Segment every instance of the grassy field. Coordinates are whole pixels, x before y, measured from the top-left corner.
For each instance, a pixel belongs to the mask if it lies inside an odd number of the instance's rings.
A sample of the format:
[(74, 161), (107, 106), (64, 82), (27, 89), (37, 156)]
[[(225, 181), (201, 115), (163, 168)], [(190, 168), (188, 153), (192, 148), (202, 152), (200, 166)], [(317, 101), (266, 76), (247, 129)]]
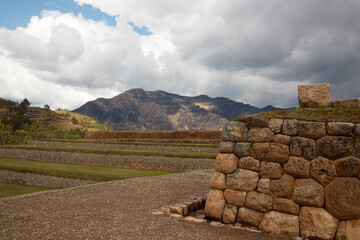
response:
[(43, 188), (26, 186), (14, 184), (10, 184), (0, 183), (0, 198), (9, 197), (9, 196), (26, 194), (35, 192), (47, 190), (48, 189)]
[(18, 159), (6, 159), (2, 158), (0, 161), (0, 169), (22, 172), (28, 172), (61, 177), (72, 178), (87, 180), (104, 181), (124, 179), (137, 177), (156, 176), (170, 174), (173, 172), (147, 170), (129, 169), (111, 168), (92, 166), (80, 165), (66, 164), (50, 163), (33, 161)]

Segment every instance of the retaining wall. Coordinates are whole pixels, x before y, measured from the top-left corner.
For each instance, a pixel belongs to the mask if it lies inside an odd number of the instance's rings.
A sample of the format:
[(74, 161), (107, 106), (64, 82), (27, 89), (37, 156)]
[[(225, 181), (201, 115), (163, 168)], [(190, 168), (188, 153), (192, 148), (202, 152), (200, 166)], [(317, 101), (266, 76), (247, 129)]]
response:
[(106, 154), (86, 153), (59, 151), (33, 150), (20, 149), (0, 148), (0, 157), (30, 159), (30, 160), (47, 162), (64, 163), (70, 164), (89, 165), (120, 168), (132, 168), (177, 171), (185, 171), (206, 169), (210, 169), (214, 167), (214, 159), (206, 158), (182, 158), (172, 157), (150, 156)]
[(359, 239), (360, 231), (360, 124), (337, 122), (313, 122), (299, 121), (295, 119), (268, 119), (264, 117), (249, 117), (245, 123), (237, 122), (230, 122), (225, 125), (222, 134), (222, 141), (220, 145), (220, 152), (214, 164), (215, 172), (212, 176), (210, 183), (211, 189), (208, 195), (205, 210), (207, 217), (231, 224), (235, 223), (247, 228), (258, 229), (267, 233), (291, 237), (299, 237), (314, 239)]

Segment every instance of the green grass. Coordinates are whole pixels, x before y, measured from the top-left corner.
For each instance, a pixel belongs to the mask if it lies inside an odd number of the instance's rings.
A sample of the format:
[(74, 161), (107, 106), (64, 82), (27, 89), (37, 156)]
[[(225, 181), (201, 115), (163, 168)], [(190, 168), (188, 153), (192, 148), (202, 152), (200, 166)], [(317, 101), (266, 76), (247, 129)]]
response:
[(173, 172), (161, 171), (147, 170), (129, 169), (111, 168), (92, 166), (82, 165), (64, 164), (52, 163), (33, 161), (18, 159), (10, 159), (0, 158), (0, 169), (4, 169), (13, 171), (24, 172), (36, 173), (45, 175), (49, 175), (61, 177), (73, 178), (87, 180), (104, 181), (124, 179), (137, 177), (156, 176), (170, 174)]
[(118, 150), (119, 149), (112, 150), (108, 149), (104, 150), (105, 149), (75, 148), (62, 147), (44, 146), (40, 146), (18, 145), (7, 145), (5, 146), (0, 146), (0, 148), (15, 149), (35, 150), (50, 151), (61, 151), (81, 153), (109, 154), (118, 155), (126, 155), (149, 156), (169, 157), (190, 158), (210, 158), (215, 159), (218, 154), (210, 153), (198, 153), (176, 152), (153, 151), (137, 150), (122, 150), (124, 149)]
[(3, 198), (15, 195), (19, 195), (37, 192), (46, 190), (48, 189), (38, 187), (22, 186), (24, 185), (10, 184), (0, 183), (0, 198)]

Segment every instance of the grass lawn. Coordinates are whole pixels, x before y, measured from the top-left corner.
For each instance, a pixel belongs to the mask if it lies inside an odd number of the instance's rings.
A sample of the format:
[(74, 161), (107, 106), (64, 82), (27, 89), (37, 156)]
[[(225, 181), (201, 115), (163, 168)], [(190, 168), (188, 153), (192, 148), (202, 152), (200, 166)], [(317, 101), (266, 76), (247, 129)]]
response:
[(172, 172), (163, 171), (145, 170), (131, 169), (111, 168), (92, 166), (82, 165), (64, 164), (52, 163), (33, 161), (18, 159), (14, 159), (0, 158), (0, 169), (4, 169), (13, 171), (24, 172), (28, 172), (61, 177), (73, 178), (86, 180), (105, 181), (123, 179), (137, 177), (155, 176), (162, 175), (171, 174)]
[(22, 186), (24, 185), (10, 184), (0, 183), (0, 198), (9, 197), (9, 196), (26, 194), (41, 191), (46, 190), (48, 189), (38, 187)]

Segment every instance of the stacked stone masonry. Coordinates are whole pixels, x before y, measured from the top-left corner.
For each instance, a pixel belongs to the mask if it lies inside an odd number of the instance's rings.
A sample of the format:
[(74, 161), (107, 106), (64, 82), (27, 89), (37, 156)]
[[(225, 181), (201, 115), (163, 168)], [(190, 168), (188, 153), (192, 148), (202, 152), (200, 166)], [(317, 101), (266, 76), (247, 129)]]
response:
[(228, 122), (224, 127), (218, 156), (214, 164), (215, 172), (210, 181), (211, 189), (208, 196), (205, 208), (205, 213), (208, 218), (218, 220), (224, 223), (241, 225), (246, 228), (255, 229), (268, 233), (290, 237), (302, 237), (306, 239), (360, 239), (360, 124), (337, 122), (313, 122), (299, 121), (295, 119), (268, 119), (264, 117), (250, 117), (244, 122)]

